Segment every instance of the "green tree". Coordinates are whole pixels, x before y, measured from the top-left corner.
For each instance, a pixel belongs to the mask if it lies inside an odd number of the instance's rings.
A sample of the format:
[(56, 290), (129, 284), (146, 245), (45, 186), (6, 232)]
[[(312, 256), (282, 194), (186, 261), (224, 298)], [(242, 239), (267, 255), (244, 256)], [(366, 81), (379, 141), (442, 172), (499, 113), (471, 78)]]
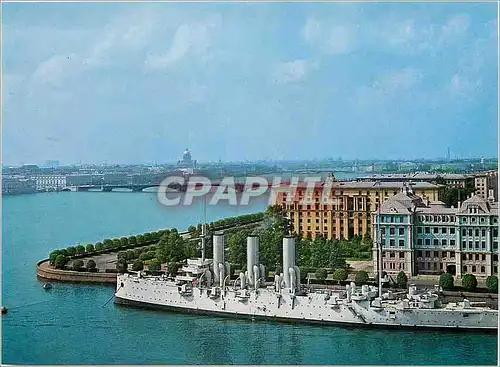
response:
[(120, 240), (121, 246), (124, 247), (128, 246), (129, 242), (128, 243), (128, 238), (126, 237), (121, 237)]
[(198, 236), (197, 229), (195, 226), (191, 225), (192, 226), (189, 226), (187, 230), (189, 234), (192, 237), (190, 238), (194, 238)]
[(337, 281), (340, 284), (341, 281), (345, 281), (348, 277), (348, 272), (346, 269), (340, 268), (334, 271), (332, 275), (333, 279)]
[(104, 238), (103, 243), (105, 249), (109, 249), (113, 248), (113, 241), (110, 239), (105, 239)]
[(154, 274), (160, 272), (161, 270), (161, 264), (159, 260), (155, 259), (152, 259), (148, 266), (148, 271)]
[(112, 248), (114, 248), (115, 249), (120, 247), (121, 245), (120, 239), (116, 238), (112, 240)]
[(67, 251), (69, 256), (72, 256), (76, 254), (76, 247), (72, 246), (70, 246), (66, 248)]
[(178, 271), (181, 266), (179, 263), (173, 262), (169, 262), (167, 265), (167, 271), (171, 276), (175, 276), (176, 275)]
[(77, 254), (81, 254), (85, 253), (85, 246), (81, 245), (77, 245), (76, 248), (76, 252)]
[(93, 244), (87, 244), (86, 248), (86, 252), (88, 252), (89, 253), (94, 251), (95, 249)]
[(134, 261), (132, 265), (132, 270), (135, 271), (139, 271), (143, 270), (144, 266), (144, 262), (138, 259)]
[(137, 244), (137, 241), (136, 236), (132, 236), (134, 235), (130, 236), (129, 235), (128, 242), (129, 240), (129, 244), (133, 245)]
[(227, 247), (228, 245), (228, 261), (232, 264), (242, 264), (246, 263), (246, 243), (248, 234), (248, 231), (240, 230), (228, 236)]
[(55, 267), (58, 269), (64, 269), (69, 260), (67, 256), (60, 254), (56, 256), (55, 263)]
[(315, 273), (315, 277), (318, 281), (325, 282), (326, 279), (328, 274), (326, 269), (322, 268), (318, 268)]
[(96, 264), (94, 260), (93, 259), (89, 259), (87, 262), (86, 267), (88, 271), (93, 271), (91, 270), (96, 269)]
[(355, 284), (358, 285), (362, 285), (367, 283), (369, 279), (368, 275), (366, 271), (361, 270), (357, 272), (355, 276)]
[(496, 276), (488, 276), (486, 280), (486, 287), (490, 293), (497, 293), (498, 291), (498, 277)]
[(127, 260), (131, 260), (135, 258), (135, 254), (134, 250), (130, 250), (132, 249), (126, 251), (126, 256)]
[(408, 278), (404, 272), (402, 271), (400, 271), (397, 276), (396, 282), (399, 288), (406, 288), (407, 286)]
[(104, 249), (104, 247), (103, 243), (99, 242), (98, 241), (95, 245), (95, 249), (96, 251), (100, 251)]
[(79, 271), (83, 268), (84, 264), (83, 260), (79, 259), (75, 260), (74, 260), (72, 264), (73, 270), (78, 271)]
[(453, 289), (454, 285), (454, 280), (452, 275), (448, 273), (444, 273), (440, 275), (439, 282), (440, 287), (444, 290), (449, 290)]
[(49, 261), (50, 265), (54, 266), (57, 256), (61, 254), (60, 251), (61, 250), (53, 250), (49, 255)]
[(140, 260), (145, 261), (153, 259), (155, 256), (155, 254), (152, 254), (148, 252), (144, 252), (140, 254), (139, 259)]
[[(181, 262), (187, 258), (187, 251), (188, 245), (186, 240), (180, 235), (176, 232), (172, 231), (167, 236), (163, 236), (157, 245), (156, 256), (162, 263), (167, 262)], [(192, 250), (192, 246), (190, 249)]]
[(117, 255), (117, 259), (118, 261), (122, 260), (126, 261), (127, 260), (127, 256), (126, 252), (120, 251)]
[(147, 232), (143, 234), (144, 238), (144, 241), (147, 242), (151, 241), (152, 239), (151, 233), (149, 232)]
[(124, 260), (118, 260), (116, 264), (116, 269), (117, 269), (119, 273), (125, 273), (127, 271), (128, 265), (126, 261)]
[(470, 291), (474, 291), (476, 288), (478, 283), (476, 277), (472, 274), (466, 274), (462, 276), (462, 286), (465, 290)]
[(138, 244), (140, 244), (144, 242), (144, 236), (142, 235), (137, 235), (136, 238)]

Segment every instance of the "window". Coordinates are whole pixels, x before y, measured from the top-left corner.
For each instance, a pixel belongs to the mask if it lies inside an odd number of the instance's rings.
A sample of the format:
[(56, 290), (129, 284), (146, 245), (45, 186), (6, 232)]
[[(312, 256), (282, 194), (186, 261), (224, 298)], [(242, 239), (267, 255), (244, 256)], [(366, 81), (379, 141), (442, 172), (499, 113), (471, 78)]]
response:
[(494, 273), (498, 273), (498, 268), (499, 267), (495, 266), (493, 268)]
[(467, 232), (467, 230), (466, 229), (462, 229), (462, 236), (466, 236)]
[(438, 239), (434, 239), (433, 241), (433, 245), (435, 246), (439, 246), (439, 240)]
[(430, 233), (430, 227), (425, 227), (425, 233), (428, 234)]
[(390, 246), (395, 246), (395, 240), (394, 239), (390, 239)]
[(485, 267), (483, 266), (481, 266), (481, 273), (485, 273)]
[(475, 236), (478, 237), (479, 235), (479, 229), (475, 229)]
[(381, 235), (385, 235), (385, 228), (381, 228)]
[(404, 231), (405, 233), (404, 227), (399, 227), (399, 235), (404, 235)]
[(493, 257), (493, 261), (498, 261), (498, 254), (494, 254)]
[(463, 266), (463, 272), (466, 273), (467, 271), (467, 266)]
[(395, 253), (394, 252), (390, 252), (390, 258), (395, 258)]
[(493, 237), (498, 237), (498, 228), (494, 228), (493, 231)]
[(417, 251), (417, 257), (422, 257), (422, 251)]
[(430, 246), (430, 239), (428, 238), (425, 239), (425, 244), (426, 246)]
[(404, 246), (404, 240), (401, 240), (400, 238), (399, 242), (399, 246)]
[(439, 232), (439, 228), (438, 227), (434, 227), (433, 230), (434, 234), (437, 234)]
[(430, 251), (426, 251), (426, 257), (430, 257), (431, 255), (430, 256)]
[(381, 244), (384, 248), (386, 245), (386, 240), (385, 239), (381, 239)]
[(417, 233), (420, 234), (422, 233), (422, 227), (418, 226), (420, 227), (417, 227)]
[(462, 249), (465, 249), (466, 247), (466, 242), (464, 239), (462, 242)]
[(479, 254), (475, 254), (475, 260), (478, 261), (479, 261)]
[(477, 249), (478, 251), (479, 247), (479, 241), (475, 241), (475, 249)]
[(390, 235), (394, 235), (395, 233), (395, 228), (394, 227), (390, 227)]
[(475, 273), (476, 271), (476, 267), (474, 264), (472, 267), (472, 272)]
[(450, 234), (455, 234), (455, 228), (450, 228)]
[(455, 252), (450, 252), (450, 257), (451, 259), (455, 259)]
[(487, 230), (483, 229), (481, 231), (481, 236), (484, 236), (482, 237), (486, 236), (486, 231)]
[(486, 260), (486, 256), (487, 255), (483, 254), (480, 256), (482, 257), (482, 261), (485, 261)]
[(418, 246), (422, 246), (423, 244), (423, 240), (420, 238), (417, 239), (417, 244)]
[(468, 231), (468, 235), (471, 236), (472, 236), (472, 229), (469, 229)]
[(447, 241), (448, 240), (444, 239), (442, 241), (442, 246), (447, 246)]
[(468, 248), (471, 249), (472, 249), (473, 243), (472, 245), (472, 241), (469, 241), (468, 244)]
[(462, 254), (462, 260), (466, 260), (467, 257), (466, 254)]
[(481, 241), (481, 249), (484, 250), (486, 249), (486, 245), (485, 241)]
[(492, 247), (493, 245), (493, 250), (497, 250), (498, 248), (498, 242), (497, 241), (493, 241)]
[(399, 252), (399, 257), (400, 259), (404, 259), (405, 255), (404, 257), (404, 252)]
[(451, 239), (453, 240), (450, 240), (450, 246), (453, 246), (454, 248), (455, 244), (455, 240)]

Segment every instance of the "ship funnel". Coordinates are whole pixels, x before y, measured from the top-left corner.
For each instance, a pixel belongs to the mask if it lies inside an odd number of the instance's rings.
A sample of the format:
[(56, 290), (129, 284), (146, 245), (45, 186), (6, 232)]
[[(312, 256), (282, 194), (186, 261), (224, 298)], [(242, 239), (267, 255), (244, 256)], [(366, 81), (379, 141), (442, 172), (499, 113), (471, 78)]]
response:
[(253, 266), (257, 266), (259, 269), (259, 237), (255, 235), (247, 236), (247, 278), (249, 286), (256, 286), (256, 281), (259, 279), (255, 276), (259, 276), (260, 271), (255, 271)]
[(295, 269), (295, 238), (292, 236), (287, 236), (283, 238), (283, 270), (285, 285), (286, 288), (297, 289), (297, 283), (300, 282), (300, 278), (297, 282), (297, 275)]
[(215, 283), (219, 283), (221, 286), (225, 276), (224, 261), (224, 249), (225, 237), (224, 232), (218, 232), (213, 235), (213, 263), (214, 279)]

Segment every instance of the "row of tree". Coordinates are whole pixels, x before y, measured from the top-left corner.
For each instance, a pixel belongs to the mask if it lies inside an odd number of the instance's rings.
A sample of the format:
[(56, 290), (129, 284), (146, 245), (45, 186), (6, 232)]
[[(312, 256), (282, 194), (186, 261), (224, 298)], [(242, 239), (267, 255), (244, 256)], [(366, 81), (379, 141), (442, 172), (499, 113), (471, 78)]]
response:
[[(207, 232), (213, 233), (214, 231), (244, 225), (256, 222), (262, 221), (264, 217), (264, 213), (260, 212), (259, 213), (255, 213), (232, 217), (220, 219), (216, 221), (207, 223), (206, 228)], [(188, 227), (188, 231), (191, 237), (200, 237), (201, 233), (202, 224), (200, 223), (196, 226), (193, 225)]]
[[(462, 288), (468, 291), (475, 291), (478, 285), (477, 278), (472, 274), (464, 274), (461, 280)], [(451, 290), (455, 289), (454, 283), (454, 279), (452, 275), (448, 273), (442, 273), (439, 279), (439, 283), (440, 287), (444, 290)], [(486, 287), (490, 293), (498, 293), (498, 276), (488, 276), (486, 280)]]

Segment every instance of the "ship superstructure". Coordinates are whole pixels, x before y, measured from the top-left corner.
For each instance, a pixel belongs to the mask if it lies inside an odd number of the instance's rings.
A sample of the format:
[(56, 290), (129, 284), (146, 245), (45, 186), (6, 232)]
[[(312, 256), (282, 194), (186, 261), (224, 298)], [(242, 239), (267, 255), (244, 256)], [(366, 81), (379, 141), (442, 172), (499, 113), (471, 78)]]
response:
[(498, 318), (498, 311), (483, 307), (476, 307), (466, 300), (459, 303), (442, 305), (436, 292), (418, 293), (416, 287), (411, 284), (408, 293), (397, 299), (396, 294), (388, 292), (382, 294), (377, 287), (365, 285), (357, 288), (353, 283), (346, 285), (345, 290), (309, 290), (300, 284), (300, 271), (295, 262), (295, 239), (289, 235), (283, 239), (283, 273), (276, 274), (272, 283), (264, 283), (265, 267), (259, 263), (259, 238), (254, 236), (247, 237), (247, 270), (231, 281), (229, 264), (224, 261), (224, 233), (216, 233), (213, 238), (213, 259), (200, 259), (188, 260), (180, 275), (174, 278), (162, 276), (144, 276), (141, 272), (124, 274), (117, 277), (116, 303), (130, 305), (204, 314), (214, 314), (219, 316), (331, 324), (352, 324), (368, 326), (381, 326), (497, 330)]

